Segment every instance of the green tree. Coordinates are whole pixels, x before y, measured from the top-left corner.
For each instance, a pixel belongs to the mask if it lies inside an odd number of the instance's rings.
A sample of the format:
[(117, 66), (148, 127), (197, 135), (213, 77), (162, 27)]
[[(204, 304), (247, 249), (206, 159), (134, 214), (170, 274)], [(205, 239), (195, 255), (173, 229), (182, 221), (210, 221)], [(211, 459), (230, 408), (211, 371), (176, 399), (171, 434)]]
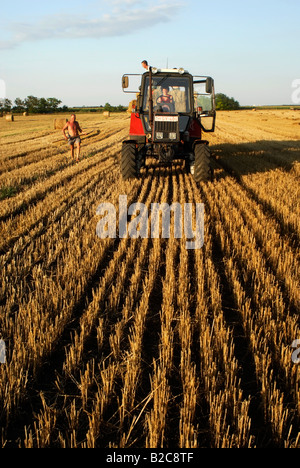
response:
[(127, 110), (127, 107), (121, 106), (123, 105), (113, 106), (108, 103), (107, 102), (103, 108), (103, 106), (99, 106), (105, 111), (114, 112), (123, 112)]
[(37, 97), (33, 96), (28, 96), (25, 100), (25, 104), (26, 110), (30, 113), (38, 113), (39, 105), (39, 100)]
[(25, 105), (24, 100), (20, 99), (21, 98), (16, 98), (14, 102), (14, 110), (17, 112), (23, 112), (25, 109)]
[(49, 106), (47, 100), (44, 98), (40, 98), (39, 100), (37, 112), (41, 114), (45, 114), (49, 113)]
[(6, 112), (11, 112), (12, 106), (12, 101), (8, 99), (4, 99), (3, 104), (3, 111)]
[(216, 109), (219, 110), (232, 110), (239, 109), (240, 107), (240, 105), (238, 101), (236, 101), (232, 96), (231, 98), (224, 94), (221, 93), (217, 93), (219, 94), (216, 94)]
[(55, 112), (57, 111), (59, 106), (62, 102), (62, 101), (56, 98), (48, 98), (47, 101), (48, 108), (50, 112)]
[(127, 109), (128, 108), (122, 105), (120, 105), (116, 107), (116, 111), (119, 112), (125, 112)]
[(25, 99), (24, 104), (25, 106), (27, 111), (31, 113), (40, 113), (44, 114), (57, 112), (59, 106), (62, 102), (62, 101), (56, 98), (38, 98), (34, 96), (29, 96)]
[(104, 107), (104, 111), (107, 111), (111, 112), (113, 111), (113, 107), (108, 103), (106, 103)]

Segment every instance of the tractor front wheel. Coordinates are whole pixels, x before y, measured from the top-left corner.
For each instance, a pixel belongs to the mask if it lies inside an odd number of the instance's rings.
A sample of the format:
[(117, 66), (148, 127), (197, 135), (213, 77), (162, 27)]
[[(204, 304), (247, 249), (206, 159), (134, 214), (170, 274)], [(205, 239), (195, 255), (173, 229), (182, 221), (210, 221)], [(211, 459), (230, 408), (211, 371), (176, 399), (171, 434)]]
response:
[(203, 181), (205, 182), (211, 179), (212, 175), (211, 156), (209, 147), (205, 144), (196, 144), (194, 152), (195, 159), (194, 166), (194, 178), (197, 183)]
[(121, 169), (122, 179), (126, 180), (138, 177), (139, 173), (137, 158), (137, 149), (135, 143), (123, 143), (122, 149), (121, 160)]

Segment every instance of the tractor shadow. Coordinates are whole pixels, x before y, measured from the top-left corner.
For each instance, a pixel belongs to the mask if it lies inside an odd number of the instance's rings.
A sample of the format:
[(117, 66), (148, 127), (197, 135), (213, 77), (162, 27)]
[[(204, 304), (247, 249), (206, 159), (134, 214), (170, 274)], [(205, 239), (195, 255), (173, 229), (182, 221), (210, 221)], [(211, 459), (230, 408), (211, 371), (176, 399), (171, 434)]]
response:
[(245, 175), (268, 172), (276, 169), (280, 169), (289, 172), (293, 171), (297, 172), (295, 168), (296, 163), (300, 163), (300, 140), (283, 141), (261, 140), (261, 141), (242, 143), (237, 144), (227, 143), (216, 145), (211, 145), (214, 164), (214, 169), (221, 168), (224, 170), (217, 177), (224, 178), (230, 175), (237, 177)]
[[(219, 180), (231, 176), (238, 178), (245, 175), (264, 173), (278, 169), (299, 175), (299, 169), (296, 169), (296, 164), (300, 162), (300, 140), (283, 141), (269, 140), (260, 140), (260, 141), (240, 143), (236, 144), (230, 143), (224, 143), (216, 145), (210, 144), (212, 155), (212, 164), (214, 171), (214, 180)], [(167, 174), (171, 176), (180, 173), (186, 173), (185, 165), (184, 161), (177, 160), (170, 164), (163, 164), (154, 159), (148, 158), (145, 169), (144, 167), (141, 172), (141, 177), (146, 178), (151, 174), (151, 170), (156, 169), (154, 177), (160, 177), (165, 178)]]

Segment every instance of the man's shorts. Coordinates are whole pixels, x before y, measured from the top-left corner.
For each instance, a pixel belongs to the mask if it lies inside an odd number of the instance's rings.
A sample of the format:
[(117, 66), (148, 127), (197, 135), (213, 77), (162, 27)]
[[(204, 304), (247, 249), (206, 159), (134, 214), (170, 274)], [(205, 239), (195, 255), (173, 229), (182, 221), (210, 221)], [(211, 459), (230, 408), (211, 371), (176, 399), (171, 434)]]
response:
[(81, 142), (81, 141), (80, 137), (69, 137), (68, 141), (71, 146), (73, 146), (75, 144), (80, 144)]

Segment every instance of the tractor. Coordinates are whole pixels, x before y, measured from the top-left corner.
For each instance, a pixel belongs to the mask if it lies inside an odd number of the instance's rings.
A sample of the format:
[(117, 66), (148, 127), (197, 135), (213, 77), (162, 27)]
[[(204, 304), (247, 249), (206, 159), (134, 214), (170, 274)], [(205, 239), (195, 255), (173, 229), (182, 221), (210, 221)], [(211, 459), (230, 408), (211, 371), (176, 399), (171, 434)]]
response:
[[(214, 132), (216, 118), (214, 80), (207, 76), (193, 76), (183, 68), (175, 69), (161, 69), (150, 67), (148, 71), (142, 75), (125, 74), (122, 78), (122, 87), (124, 92), (136, 94), (136, 100), (131, 113), (129, 138), (123, 141), (120, 167), (123, 180), (138, 178), (143, 167), (147, 167), (146, 162), (147, 158), (156, 158), (160, 164), (171, 164), (176, 160), (184, 160), (186, 171), (193, 175), (196, 182), (209, 181), (213, 174), (211, 153), (208, 140), (202, 139), (203, 132)], [(135, 87), (130, 83), (135, 82)]]

